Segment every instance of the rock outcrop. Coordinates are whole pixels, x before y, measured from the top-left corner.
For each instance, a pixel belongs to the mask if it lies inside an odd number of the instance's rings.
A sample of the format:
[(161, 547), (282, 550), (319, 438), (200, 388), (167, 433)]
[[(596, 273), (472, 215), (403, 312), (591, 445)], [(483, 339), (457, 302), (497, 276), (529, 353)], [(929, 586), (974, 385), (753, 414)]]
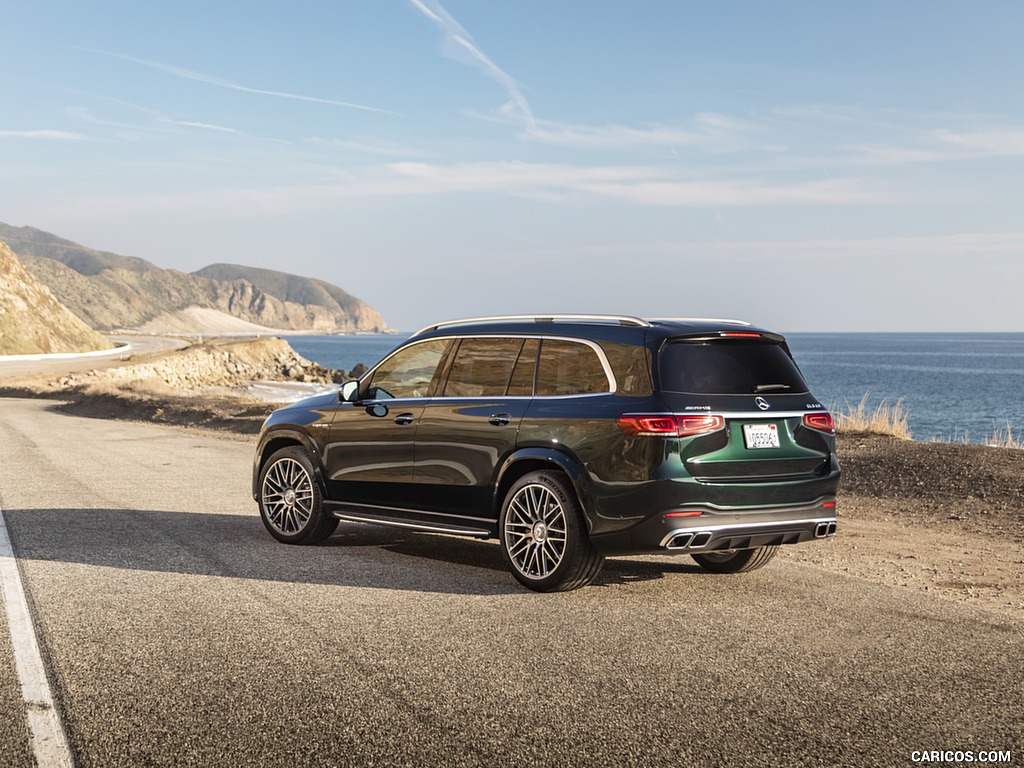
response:
[(0, 355), (24, 354), (76, 353), (110, 349), (113, 345), (89, 327), (59, 302), (52, 292), (29, 272), (6, 243), (0, 242)]
[(159, 359), (65, 376), (53, 383), (62, 390), (81, 388), (95, 392), (129, 391), (170, 395), (194, 395), (210, 388), (242, 388), (254, 381), (286, 381), (330, 384), (346, 380), (345, 372), (326, 369), (298, 355), (283, 338), (260, 339), (221, 340), (195, 345), (184, 350), (167, 354)]

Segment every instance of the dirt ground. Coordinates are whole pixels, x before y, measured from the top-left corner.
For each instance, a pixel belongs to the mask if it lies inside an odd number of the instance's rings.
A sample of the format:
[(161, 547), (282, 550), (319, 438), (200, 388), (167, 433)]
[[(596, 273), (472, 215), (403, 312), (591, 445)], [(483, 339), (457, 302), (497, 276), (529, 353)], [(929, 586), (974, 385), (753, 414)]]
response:
[(838, 504), (839, 534), (830, 541), (785, 548), (781, 556), (868, 580), (928, 593), (1024, 620), (1024, 451), (970, 445), (915, 442), (880, 436), (840, 434), (837, 448), (843, 472)]
[[(778, 557), (815, 565), (872, 582), (884, 582), (1024, 620), (1024, 450), (955, 444), (922, 443), (875, 435), (841, 434), (837, 444), (843, 472), (838, 505), (839, 533), (834, 539), (784, 548)], [(187, 428), (213, 429), (232, 439), (252, 441), (273, 405), (231, 397), (173, 398), (132, 394), (89, 394), (82, 392), (48, 392), (43, 396), (61, 399), (60, 409), (87, 417), (136, 420)], [(0, 390), (0, 396), (40, 396), (40, 391), (22, 387)]]

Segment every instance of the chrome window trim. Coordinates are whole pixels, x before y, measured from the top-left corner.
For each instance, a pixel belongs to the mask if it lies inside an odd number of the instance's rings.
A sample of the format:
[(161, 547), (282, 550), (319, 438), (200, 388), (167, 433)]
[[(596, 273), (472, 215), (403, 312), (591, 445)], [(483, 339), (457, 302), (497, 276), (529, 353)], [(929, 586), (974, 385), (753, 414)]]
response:
[[(596, 353), (604, 371), (610, 389), (604, 392), (579, 393), (568, 395), (545, 395), (539, 396), (548, 398), (563, 397), (576, 397), (588, 395), (601, 395), (614, 394), (617, 390), (617, 381), (604, 351), (597, 343), (587, 339), (563, 336), (538, 335), (542, 342), (540, 352), (543, 353), (543, 340), (546, 339), (584, 344), (592, 349)], [(538, 369), (540, 360), (538, 356)]]
[[(577, 337), (546, 334), (526, 334), (504, 333), (493, 334), (483, 333), (470, 333), (466, 334), (453, 334), (409, 341), (393, 351), (360, 377), (360, 383), (364, 378), (371, 382), (376, 370), (395, 355), (415, 345), (436, 341), (453, 341), (467, 339), (499, 339), (506, 338), (527, 340), (532, 339), (542, 340), (549, 339), (583, 344), (591, 348), (597, 355), (610, 389), (606, 391), (563, 395), (542, 395), (520, 396), (493, 395), (468, 398), (473, 399), (492, 397), (530, 399), (534, 397), (541, 397), (547, 399), (602, 396), (613, 394), (617, 391), (617, 382), (604, 350), (594, 341)], [(455, 396), (449, 397), (437, 396), (418, 398), (394, 398), (409, 401), (417, 401), (459, 399)], [(392, 399), (386, 399), (372, 402), (389, 403)]]
[[(435, 341), (449, 340), (452, 337), (431, 337), (431, 338), (402, 343), (399, 347), (395, 349), (357, 379), (361, 385), (363, 380), (372, 381), (372, 377), (381, 366), (397, 354), (420, 344)], [(382, 400), (367, 400), (362, 402), (390, 402), (394, 400), (407, 400), (420, 401), (430, 399), (426, 397), (421, 398), (409, 397), (401, 398), (389, 398)], [(442, 354), (442, 360), (447, 349)]]

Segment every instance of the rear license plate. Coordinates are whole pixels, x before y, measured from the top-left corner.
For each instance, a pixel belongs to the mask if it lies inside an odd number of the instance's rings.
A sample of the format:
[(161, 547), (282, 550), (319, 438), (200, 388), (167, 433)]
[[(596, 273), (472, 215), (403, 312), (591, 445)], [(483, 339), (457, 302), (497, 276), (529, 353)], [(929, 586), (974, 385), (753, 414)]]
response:
[(747, 449), (768, 449), (780, 447), (780, 441), (777, 426), (776, 424), (744, 424), (743, 428), (745, 444)]

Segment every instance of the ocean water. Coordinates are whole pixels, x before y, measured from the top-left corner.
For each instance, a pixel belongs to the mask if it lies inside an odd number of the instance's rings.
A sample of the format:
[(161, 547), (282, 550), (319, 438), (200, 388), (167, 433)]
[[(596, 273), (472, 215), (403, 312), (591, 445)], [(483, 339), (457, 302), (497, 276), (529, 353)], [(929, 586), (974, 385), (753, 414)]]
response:
[[(865, 396), (870, 410), (883, 401), (893, 404), (900, 401), (908, 413), (911, 433), (917, 440), (935, 439), (984, 443), (997, 429), (1005, 431), (1008, 425), (1015, 437), (1024, 437), (1024, 333), (973, 333), (951, 334), (905, 333), (788, 333), (789, 345), (816, 399), (837, 412), (856, 407)], [(351, 370), (357, 363), (372, 365), (408, 337), (396, 335), (316, 336), (287, 337), (296, 352), (329, 368)]]
[(1024, 333), (835, 333), (807, 334), (795, 333), (787, 335), (791, 350), (818, 401), (840, 412), (855, 406), (866, 396), (869, 411), (882, 400), (891, 404), (901, 401), (909, 416), (909, 426), (914, 439), (985, 443), (996, 431), (1010, 429), (1017, 439), (1024, 435)]
[(359, 334), (357, 335), (304, 335), (284, 337), (298, 354), (325, 367), (337, 370), (351, 371), (355, 366), (361, 363), (369, 368), (405, 340), (409, 334)]

